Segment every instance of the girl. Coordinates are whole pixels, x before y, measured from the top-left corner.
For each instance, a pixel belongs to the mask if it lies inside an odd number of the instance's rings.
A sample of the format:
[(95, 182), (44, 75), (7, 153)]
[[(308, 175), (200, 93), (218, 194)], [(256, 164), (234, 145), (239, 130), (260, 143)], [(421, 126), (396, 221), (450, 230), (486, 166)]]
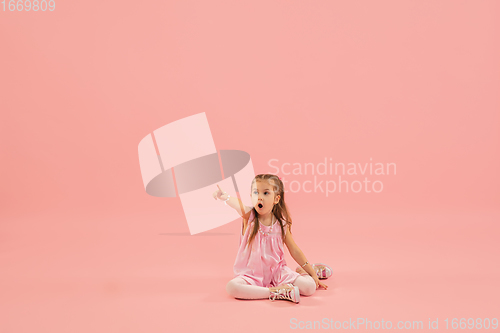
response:
[[(281, 299), (299, 303), (300, 294), (308, 296), (313, 294), (320, 285), (327, 290), (326, 285), (319, 281), (318, 274), (322, 278), (328, 278), (332, 273), (331, 267), (322, 264), (310, 265), (303, 253), (293, 240), (291, 232), (292, 221), (284, 200), (284, 187), (280, 178), (271, 174), (260, 174), (253, 179), (251, 189), (252, 207), (245, 206), (237, 197), (230, 196), (219, 187), (213, 194), (214, 199), (224, 200), (225, 204), (235, 209), (243, 217), (242, 234), (240, 234), (240, 244), (234, 267), (234, 278), (228, 282), (226, 289), (229, 294), (236, 298), (251, 299), (269, 298), (270, 300)], [(284, 258), (283, 243), (286, 245), (291, 255), (299, 265), (294, 273), (287, 265)]]

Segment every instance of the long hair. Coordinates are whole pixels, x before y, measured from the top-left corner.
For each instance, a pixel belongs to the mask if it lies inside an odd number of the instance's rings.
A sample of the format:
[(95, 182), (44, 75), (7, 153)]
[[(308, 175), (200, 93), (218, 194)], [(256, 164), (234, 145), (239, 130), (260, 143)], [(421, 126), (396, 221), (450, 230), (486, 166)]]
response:
[[(274, 205), (271, 213), (274, 215), (281, 228), (282, 241), (284, 242), (285, 236), (284, 224), (287, 222), (289, 223), (290, 231), (291, 232), (292, 219), (288, 209), (286, 205), (285, 200), (284, 186), (282, 182), (277, 175), (270, 174), (259, 174), (252, 179), (251, 190), (252, 191), (253, 186), (256, 181), (266, 181), (273, 186), (273, 190), (275, 194), (275, 197), (280, 194), (280, 199), (278, 203)], [(249, 237), (246, 245), (247, 247), (251, 244), (255, 237), (259, 229), (259, 219), (258, 214), (254, 206), (253, 208), (254, 214), (254, 226)]]

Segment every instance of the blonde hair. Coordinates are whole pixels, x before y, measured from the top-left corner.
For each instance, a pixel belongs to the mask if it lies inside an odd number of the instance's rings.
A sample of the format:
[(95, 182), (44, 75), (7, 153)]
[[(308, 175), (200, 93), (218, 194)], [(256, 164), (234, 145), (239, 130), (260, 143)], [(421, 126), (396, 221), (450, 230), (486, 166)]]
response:
[[(283, 183), (279, 177), (275, 175), (271, 174), (259, 174), (252, 179), (251, 190), (255, 182), (260, 181), (268, 181), (271, 186), (272, 184), (275, 197), (278, 195), (281, 197), (278, 203), (274, 205), (271, 213), (275, 216), (276, 219), (279, 223), (281, 230), (282, 240), (284, 243), (285, 236), (284, 223), (288, 223), (291, 232), (292, 219), (288, 209), (285, 202), (284, 187)], [(254, 226), (248, 239), (247, 246), (252, 243), (258, 231), (260, 226), (259, 221), (258, 214), (254, 206), (253, 208), (254, 216)]]

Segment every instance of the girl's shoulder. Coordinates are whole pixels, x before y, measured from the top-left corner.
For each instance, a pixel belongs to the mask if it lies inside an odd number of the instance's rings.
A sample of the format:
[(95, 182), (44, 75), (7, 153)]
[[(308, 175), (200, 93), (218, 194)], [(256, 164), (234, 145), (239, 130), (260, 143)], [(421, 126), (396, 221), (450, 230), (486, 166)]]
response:
[(286, 233), (289, 229), (290, 231), (291, 225), (292, 224), (286, 221), (281, 221), (281, 223)]
[[(253, 208), (252, 211), (251, 211), (249, 216), (247, 220), (247, 223), (252, 223), (255, 219), (255, 214)], [(243, 219), (245, 219), (244, 217)]]
[(254, 209), (252, 209), (249, 216), (248, 221), (251, 222), (255, 219), (255, 214)]

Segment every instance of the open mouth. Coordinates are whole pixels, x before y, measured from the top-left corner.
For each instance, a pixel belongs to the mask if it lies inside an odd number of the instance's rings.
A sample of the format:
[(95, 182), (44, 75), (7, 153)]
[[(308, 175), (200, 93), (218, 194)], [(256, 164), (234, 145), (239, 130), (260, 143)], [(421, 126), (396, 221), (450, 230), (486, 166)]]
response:
[(259, 208), (263, 208), (263, 206), (260, 202), (258, 205)]

